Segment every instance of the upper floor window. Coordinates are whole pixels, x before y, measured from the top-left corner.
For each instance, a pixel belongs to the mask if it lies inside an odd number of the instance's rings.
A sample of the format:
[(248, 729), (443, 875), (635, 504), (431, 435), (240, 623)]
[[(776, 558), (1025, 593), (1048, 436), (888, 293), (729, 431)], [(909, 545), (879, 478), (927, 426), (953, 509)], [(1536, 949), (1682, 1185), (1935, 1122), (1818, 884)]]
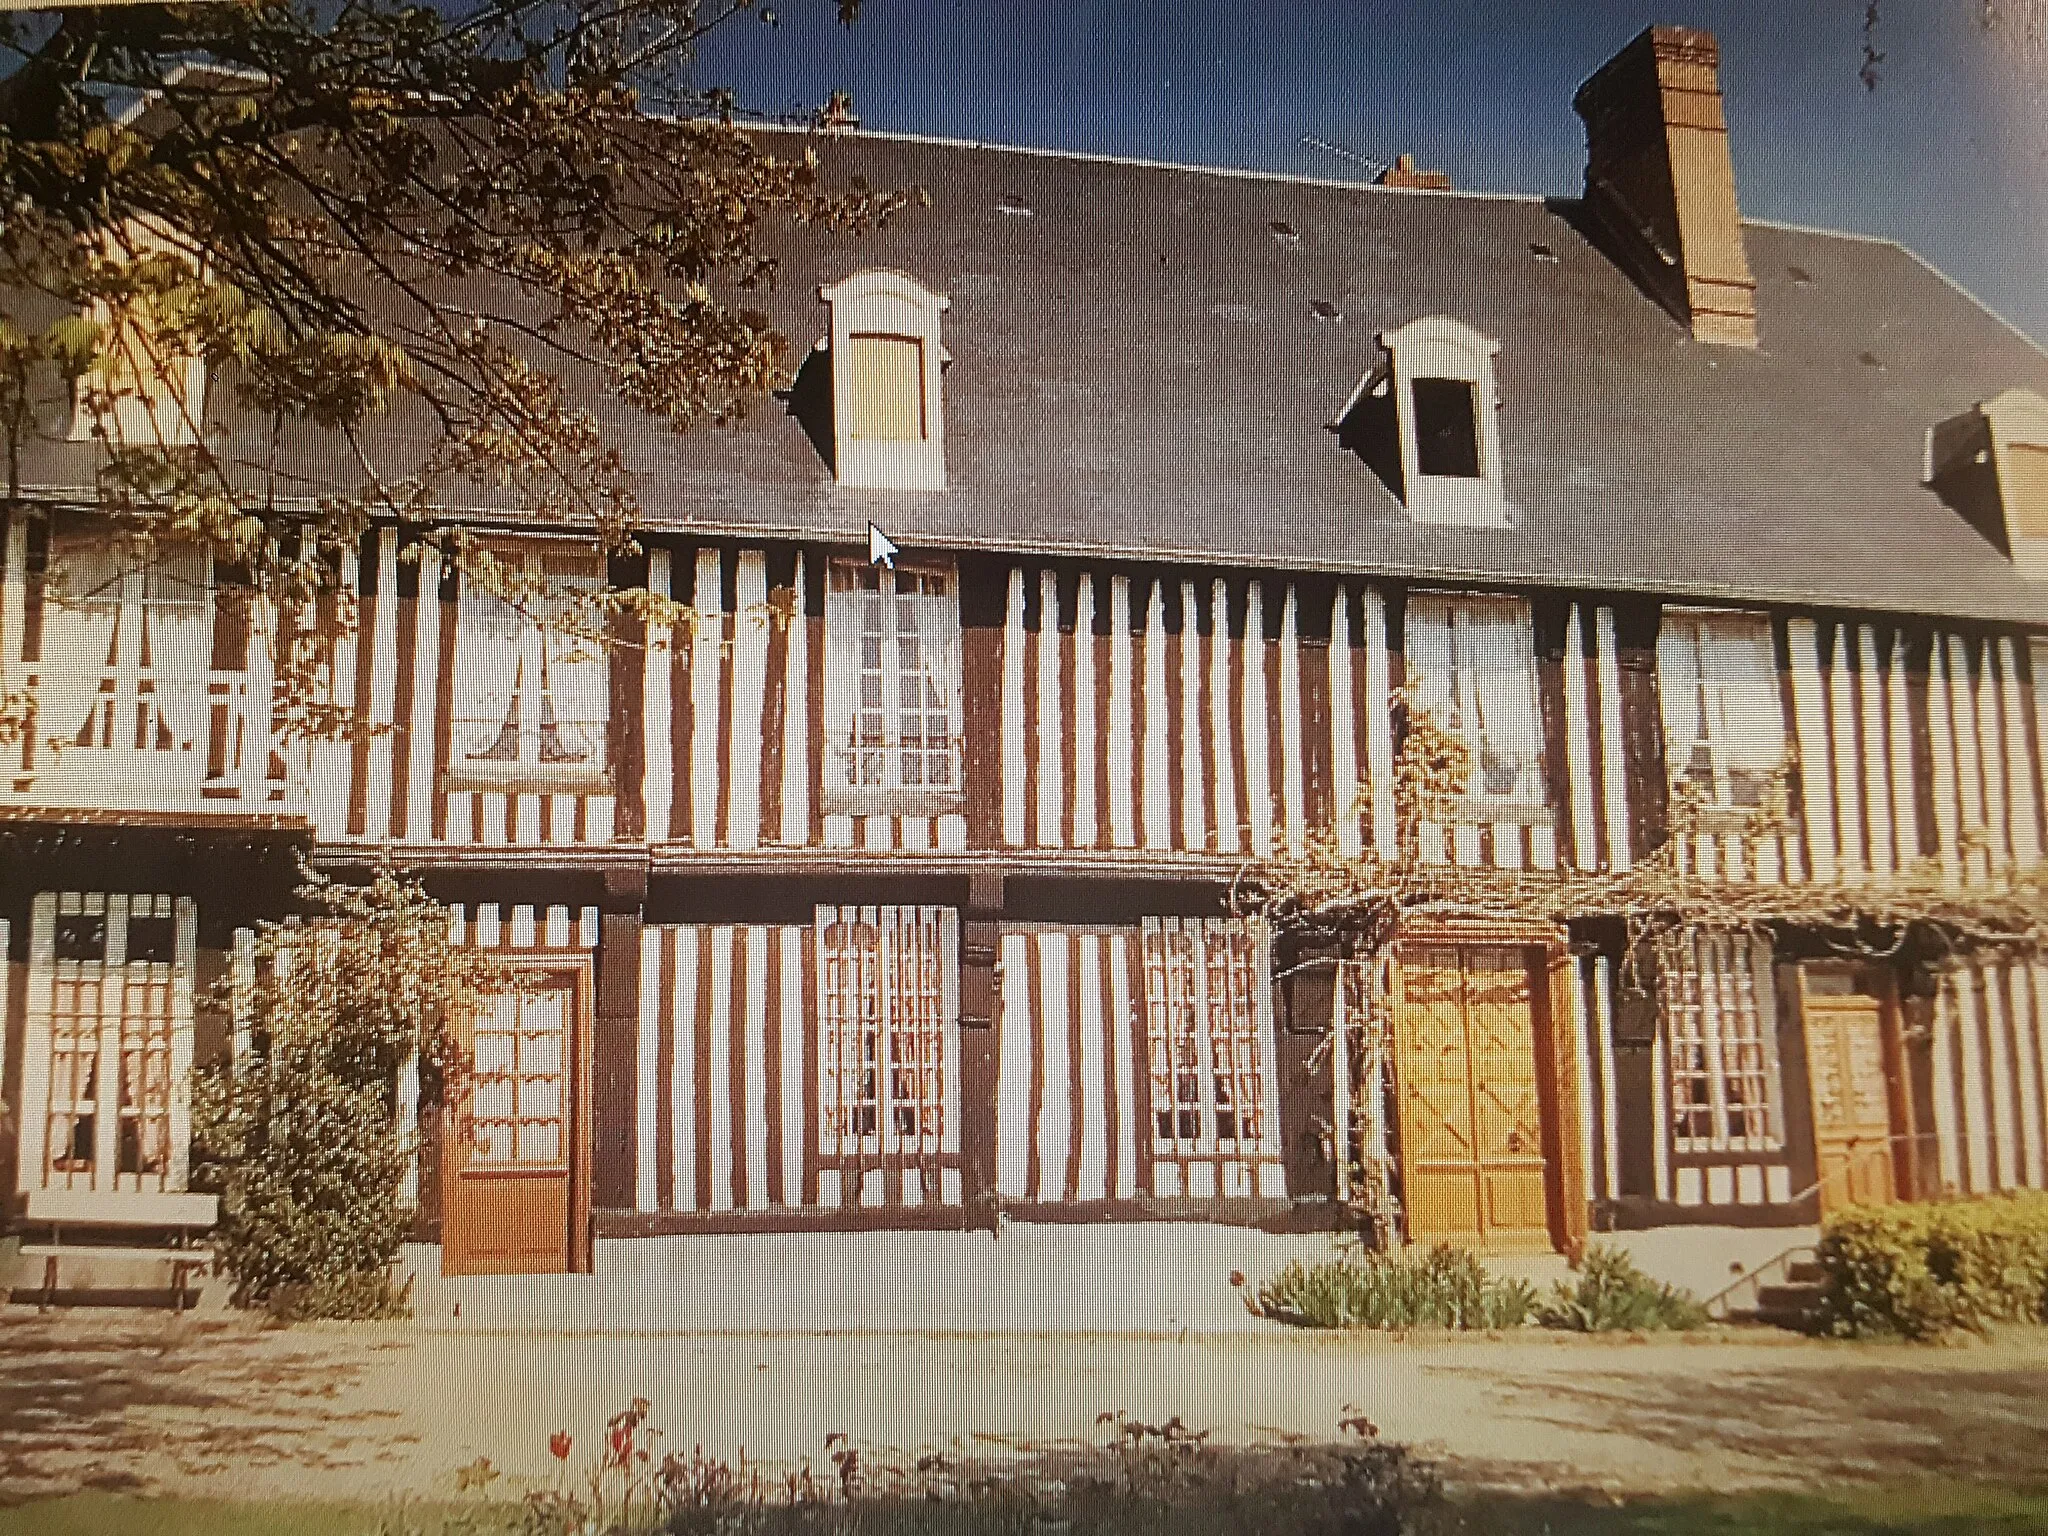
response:
[(955, 580), (951, 569), (879, 566), (849, 559), (831, 564), (826, 601), (826, 690), (827, 736), (824, 806), (827, 812), (933, 814), (956, 808), (961, 797), (963, 727), (959, 619)]
[(2048, 580), (2048, 400), (2030, 390), (2013, 388), (1933, 427), (1928, 434), (1923, 479), (1992, 542), (2004, 548), (2023, 575)]
[(1441, 315), (1422, 318), (1378, 336), (1386, 355), (1353, 392), (1334, 425), (1341, 442), (1364, 457), (1417, 521), (1484, 527), (1507, 527), (1510, 519), (1503, 488), (1498, 396), (1493, 363), (1500, 344), (1454, 319)]
[(601, 642), (589, 633), (590, 609), (579, 599), (602, 588), (604, 572), (598, 552), (574, 545), (527, 542), (499, 545), (490, 551), (507, 575), (502, 594), (466, 574), (460, 588), (454, 661), (454, 698), (446, 787), (452, 790), (513, 790), (552, 793), (604, 792), (608, 787), (609, 662)]
[(870, 269), (818, 290), (832, 313), (826, 348), (830, 361), (835, 479), (844, 486), (942, 490), (946, 484), (941, 390), (942, 366), (947, 359), (940, 342), (940, 318), (950, 302), (902, 273)]
[(1471, 757), (1466, 795), (1477, 819), (1488, 819), (1503, 802), (1541, 808), (1546, 803), (1543, 770), (1543, 737), (1537, 689), (1532, 622), (1528, 605), (1519, 599), (1417, 594), (1408, 601), (1405, 624), (1405, 651), (1411, 707), (1463, 739)]
[(210, 721), (208, 689), (214, 634), (210, 552), (204, 545), (161, 543), (147, 548), (110, 535), (104, 524), (58, 528), (51, 539), (37, 708), (40, 737), (68, 746), (116, 751), (178, 754), (182, 765), (202, 769)]
[(1762, 615), (1665, 609), (1658, 642), (1659, 685), (1669, 777), (1674, 789), (1688, 785), (1704, 806), (1743, 810), (1759, 805), (1786, 758), (1785, 726), (1770, 621)]

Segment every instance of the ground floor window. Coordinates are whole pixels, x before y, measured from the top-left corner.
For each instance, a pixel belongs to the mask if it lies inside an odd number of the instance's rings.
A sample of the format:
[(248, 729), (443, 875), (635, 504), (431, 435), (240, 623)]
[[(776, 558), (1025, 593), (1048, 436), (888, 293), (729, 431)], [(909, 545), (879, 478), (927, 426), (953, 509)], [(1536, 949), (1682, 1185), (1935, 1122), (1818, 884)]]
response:
[(182, 1190), (187, 1172), (196, 910), (188, 898), (91, 892), (45, 892), (33, 901), (30, 930), (30, 981), (18, 1164), (21, 1191), (160, 1192)]
[(499, 995), (475, 1027), (471, 1104), (474, 1142), (473, 1160), (477, 1165), (558, 1166), (567, 1161), (567, 1066), (571, 995), (563, 988), (518, 989)]
[(957, 1005), (953, 980), (954, 916), (948, 909), (903, 907), (820, 908), (817, 919), (820, 989), (818, 1017), (821, 1153), (829, 1158), (900, 1152), (935, 1153), (957, 1147)]
[(1167, 919), (1148, 921), (1142, 935), (1146, 1027), (1155, 1153), (1171, 1157), (1210, 1153), (1244, 1155), (1265, 1149), (1277, 1130), (1272, 1124), (1268, 966), (1263, 928), (1246, 922)]
[(1778, 1151), (1782, 1144), (1781, 1092), (1771, 993), (1771, 949), (1767, 940), (1750, 934), (1693, 933), (1666, 945), (1660, 956), (1660, 1001), (1667, 1044), (1666, 1057), (1673, 1151), (1681, 1153)]

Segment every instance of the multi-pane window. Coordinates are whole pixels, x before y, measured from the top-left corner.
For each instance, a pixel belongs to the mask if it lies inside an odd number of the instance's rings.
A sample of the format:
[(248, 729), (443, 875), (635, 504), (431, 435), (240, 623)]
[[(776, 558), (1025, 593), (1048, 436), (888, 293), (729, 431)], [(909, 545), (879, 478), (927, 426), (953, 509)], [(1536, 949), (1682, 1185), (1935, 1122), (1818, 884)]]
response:
[(567, 1062), (571, 993), (563, 987), (538, 986), (509, 990), (494, 998), (491, 1011), (479, 1020), (474, 1033), (471, 1096), (473, 1161), (481, 1165), (560, 1166), (567, 1158), (566, 1117)]
[(950, 570), (896, 568), (843, 560), (830, 566), (826, 615), (828, 743), (825, 800), (827, 811), (925, 813), (957, 803), (961, 788), (962, 745), (959, 618), (953, 578)]
[(545, 792), (599, 792), (607, 787), (606, 756), (610, 679), (608, 659), (600, 641), (588, 632), (587, 596), (603, 586), (602, 562), (596, 552), (570, 545), (508, 545), (491, 551), (505, 575), (497, 592), (484, 581), (465, 574), (459, 598), (448, 787), (457, 790), (530, 789)]
[(1264, 1148), (1271, 1136), (1262, 993), (1267, 973), (1262, 936), (1256, 926), (1240, 922), (1165, 919), (1146, 923), (1142, 938), (1154, 1147), (1159, 1153), (1246, 1152)]
[(203, 774), (210, 723), (208, 684), (214, 633), (209, 554), (201, 545), (162, 543), (145, 551), (108, 538), (104, 529), (61, 529), (51, 540), (37, 706), (40, 737), (65, 747), (155, 756), (151, 768)]
[(1467, 799), (1541, 806), (1545, 801), (1542, 729), (1537, 689), (1532, 622), (1527, 604), (1517, 599), (1417, 594), (1408, 599), (1405, 626), (1405, 654), (1411, 707), (1463, 739), (1471, 755)]
[(31, 981), (20, 1154), (23, 1190), (157, 1191), (180, 1188), (184, 1175), (193, 951), (196, 923), (191, 903), (161, 895), (129, 896), (68, 892), (39, 896), (31, 918)]
[(1660, 1003), (1666, 1036), (1668, 1085), (1673, 1145), (1677, 1152), (1772, 1151), (1781, 1145), (1778, 1060), (1771, 1027), (1769, 942), (1743, 932), (1695, 934), (1666, 946), (1659, 957)]
[(949, 912), (935, 908), (819, 908), (817, 934), (820, 977), (819, 1046), (821, 1152), (829, 1157), (900, 1151), (937, 1152), (957, 1142), (949, 1108), (957, 1099), (957, 1005), (950, 980)]
[(1689, 785), (1705, 805), (1731, 809), (1757, 806), (1786, 756), (1784, 717), (1769, 619), (1755, 615), (1666, 609), (1658, 640), (1659, 685), (1669, 774), (1673, 786)]

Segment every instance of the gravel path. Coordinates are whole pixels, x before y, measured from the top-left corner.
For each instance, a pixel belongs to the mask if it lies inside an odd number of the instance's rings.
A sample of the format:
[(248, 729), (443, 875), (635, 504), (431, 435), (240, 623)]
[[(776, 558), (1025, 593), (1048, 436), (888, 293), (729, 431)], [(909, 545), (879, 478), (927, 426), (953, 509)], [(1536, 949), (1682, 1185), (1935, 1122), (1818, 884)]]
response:
[(357, 1324), (269, 1331), (244, 1319), (119, 1312), (52, 1314), (0, 1307), (0, 1500), (93, 1487), (205, 1497), (354, 1499), (451, 1493), (454, 1468), (486, 1455), (508, 1475), (507, 1488), (551, 1475), (548, 1434), (570, 1430), (580, 1465), (607, 1413), (643, 1395), (671, 1445), (780, 1463), (823, 1460), (826, 1434), (847, 1432), (873, 1462), (942, 1449), (958, 1460), (1100, 1438), (1095, 1416), (1116, 1409), (1153, 1421), (1176, 1413), (1226, 1443), (1331, 1437), (1348, 1409), (1367, 1413), (1387, 1435), (1445, 1455), (1459, 1481), (1530, 1488), (1594, 1488), (1619, 1493), (1793, 1485), (1930, 1470), (1961, 1478), (2040, 1479), (2048, 1460), (2048, 1329), (1958, 1349), (1827, 1345), (1751, 1331), (1657, 1342), (1535, 1336), (1394, 1338), (1300, 1334), (1275, 1327), (1223, 1336), (834, 1334), (577, 1336)]

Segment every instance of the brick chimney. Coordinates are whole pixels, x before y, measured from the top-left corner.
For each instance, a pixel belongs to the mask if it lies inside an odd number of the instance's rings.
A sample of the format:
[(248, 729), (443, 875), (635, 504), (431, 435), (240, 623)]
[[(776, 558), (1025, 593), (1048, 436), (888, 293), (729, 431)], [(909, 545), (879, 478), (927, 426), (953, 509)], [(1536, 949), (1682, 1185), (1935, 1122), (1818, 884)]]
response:
[(1450, 176), (1441, 170), (1419, 168), (1413, 154), (1403, 153), (1375, 179), (1379, 185), (1401, 188), (1427, 190), (1451, 190), (1452, 184)]
[(1749, 348), (1757, 345), (1754, 280), (1746, 256), (1718, 77), (1719, 47), (1711, 33), (1684, 27), (1652, 26), (1637, 36), (1580, 87), (1572, 104), (1587, 128), (1585, 208), (1612, 255), (1649, 294), (1689, 326), (1696, 341)]

